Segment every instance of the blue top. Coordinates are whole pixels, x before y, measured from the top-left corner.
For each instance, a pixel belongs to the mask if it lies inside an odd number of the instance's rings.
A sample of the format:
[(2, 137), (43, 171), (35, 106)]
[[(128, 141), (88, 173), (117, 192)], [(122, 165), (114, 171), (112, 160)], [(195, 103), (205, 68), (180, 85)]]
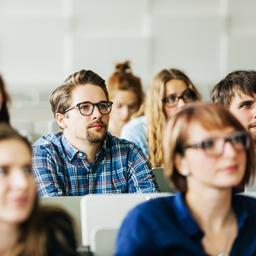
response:
[(147, 161), (145, 157), (137, 146), (127, 141), (119, 139), (107, 133), (106, 137), (101, 148), (97, 154), (95, 162), (91, 163), (88, 162), (84, 153), (79, 151), (66, 140), (65, 136), (61, 133), (53, 133), (41, 137), (33, 146), (33, 164), (32, 169), (37, 183), (39, 195), (43, 197), (54, 196), (78, 196), (96, 193), (129, 193), (136, 192), (140, 193), (157, 192), (158, 188), (155, 178), (150, 169)]
[(147, 132), (147, 126), (146, 117), (144, 116), (140, 116), (142, 117), (135, 118), (129, 121), (122, 129), (120, 137), (121, 138), (125, 139), (134, 143), (139, 147), (140, 147), (144, 155), (148, 156), (148, 151)]
[[(186, 256), (206, 256), (201, 241), (203, 237), (203, 233), (199, 226), (195, 221), (185, 203), (184, 198), (184, 194), (178, 192), (175, 196), (167, 197), (162, 197), (148, 201), (136, 207), (128, 214), (121, 227), (117, 240), (117, 245), (115, 255), (163, 255)], [(238, 234), (231, 249), (230, 256), (256, 256), (256, 200), (251, 198), (240, 195), (234, 195), (232, 201), (233, 208), (237, 217), (238, 225)]]

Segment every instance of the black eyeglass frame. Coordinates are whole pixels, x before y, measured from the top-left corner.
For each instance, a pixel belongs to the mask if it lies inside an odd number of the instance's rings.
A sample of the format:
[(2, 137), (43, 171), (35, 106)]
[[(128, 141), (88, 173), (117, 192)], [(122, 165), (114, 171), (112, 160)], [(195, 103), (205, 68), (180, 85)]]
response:
[[(109, 101), (101, 101), (97, 103), (93, 103), (89, 101), (83, 101), (85, 102), (81, 102), (76, 104), (65, 110), (63, 114), (64, 114), (73, 109), (78, 109), (81, 115), (85, 116), (89, 116), (93, 114), (95, 107), (96, 105), (99, 111), (102, 115), (106, 115), (110, 113), (112, 110), (112, 108), (113, 102)], [(90, 104), (93, 106), (90, 114), (86, 114), (82, 113), (81, 109), (81, 105), (85, 104), (87, 104), (85, 103)], [(100, 107), (98, 107), (102, 104), (105, 104), (106, 103), (109, 110), (107, 113), (103, 113), (100, 111), (102, 111)]]
[[(162, 101), (168, 108), (168, 104), (171, 107), (176, 105), (178, 103), (179, 99), (181, 99), (186, 103), (188, 103), (193, 102), (197, 100), (197, 98), (196, 91), (195, 93), (192, 89), (188, 88), (179, 96), (177, 96), (173, 94), (167, 96), (162, 99)], [(191, 93), (191, 101), (187, 101), (184, 97), (187, 93)], [(171, 102), (173, 103), (168, 102), (171, 96), (175, 97), (175, 101)]]
[[(245, 142), (244, 149), (245, 150), (249, 148), (251, 142), (249, 134), (245, 131), (239, 131), (224, 137), (219, 136), (217, 137), (211, 137), (201, 141), (201, 142), (190, 144), (183, 146), (183, 151), (190, 148), (198, 149), (202, 149), (205, 153), (211, 156), (219, 156), (223, 153), (225, 144), (228, 142), (236, 149), (232, 141), (235, 137), (242, 136), (244, 135), (246, 140)], [(223, 139), (221, 151), (218, 153), (209, 153), (209, 152), (206, 146), (206, 143), (212, 141), (216, 140), (218, 139)]]

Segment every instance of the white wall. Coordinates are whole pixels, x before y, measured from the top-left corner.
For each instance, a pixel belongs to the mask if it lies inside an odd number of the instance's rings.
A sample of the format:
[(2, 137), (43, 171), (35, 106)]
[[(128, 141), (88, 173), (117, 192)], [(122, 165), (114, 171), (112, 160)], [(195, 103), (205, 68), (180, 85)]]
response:
[(70, 74), (75, 71), (82, 68), (94, 70), (106, 79), (111, 73), (116, 62), (130, 59), (135, 73), (143, 78), (145, 88), (155, 73), (163, 68), (176, 67), (186, 71), (203, 93), (206, 99), (209, 99), (209, 92), (212, 86), (222, 78), (226, 73), (236, 69), (256, 69), (256, 52), (253, 48), (256, 44), (256, 18), (255, 14), (256, 0), (0, 0), (0, 72), (4, 75), (13, 98), (12, 119), (17, 126), (26, 127), (39, 134), (44, 133), (47, 129), (46, 121), (52, 117), (48, 100), (49, 93)]

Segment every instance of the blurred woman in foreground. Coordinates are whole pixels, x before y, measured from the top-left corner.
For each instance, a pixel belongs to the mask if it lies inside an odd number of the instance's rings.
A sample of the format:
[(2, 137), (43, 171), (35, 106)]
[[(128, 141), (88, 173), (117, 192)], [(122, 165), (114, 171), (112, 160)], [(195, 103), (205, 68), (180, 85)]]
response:
[(117, 242), (116, 255), (203, 255), (217, 255), (222, 256), (226, 255), (249, 256), (256, 255), (256, 200), (242, 195), (234, 195), (233, 190), (238, 187), (243, 186), (255, 177), (255, 159), (251, 136), (232, 114), (220, 106), (202, 103), (187, 105), (175, 114), (173, 118), (169, 120), (166, 128), (164, 140), (165, 158), (165, 173), (168, 180), (173, 182), (180, 192), (170, 197), (164, 197), (149, 201), (133, 209), (126, 218), (121, 228)]
[(39, 206), (34, 179), (31, 170), (32, 153), (30, 144), (27, 140), (6, 124), (0, 124), (0, 255), (8, 256), (25, 255), (45, 256), (46, 255), (76, 255), (76, 244), (72, 220), (63, 210), (55, 207), (45, 206)]

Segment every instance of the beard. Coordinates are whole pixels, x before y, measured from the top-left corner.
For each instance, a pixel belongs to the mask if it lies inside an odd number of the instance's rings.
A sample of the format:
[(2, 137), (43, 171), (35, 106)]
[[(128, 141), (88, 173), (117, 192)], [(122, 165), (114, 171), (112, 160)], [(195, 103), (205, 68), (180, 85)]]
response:
[[(93, 144), (99, 144), (103, 142), (106, 136), (107, 132), (107, 125), (100, 120), (97, 121), (90, 125), (88, 127), (86, 136), (88, 141), (89, 142)], [(91, 131), (89, 128), (96, 124), (98, 124), (102, 126), (102, 131), (99, 132), (95, 131)]]

